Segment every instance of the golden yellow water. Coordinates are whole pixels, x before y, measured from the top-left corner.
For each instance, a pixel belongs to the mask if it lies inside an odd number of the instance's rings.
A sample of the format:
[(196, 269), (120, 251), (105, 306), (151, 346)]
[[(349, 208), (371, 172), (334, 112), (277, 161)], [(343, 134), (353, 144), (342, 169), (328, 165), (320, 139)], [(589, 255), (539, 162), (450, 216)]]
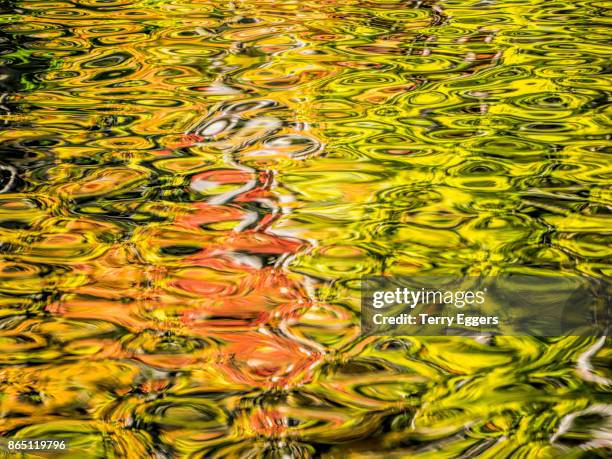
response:
[(495, 275), (504, 273), (610, 275), (609, 75), (609, 11), (601, 1), (482, 0), (424, 1), (237, 1), (7, 1), (0, 6), (0, 143), (0, 434), (6, 438), (68, 438), (69, 452), (31, 454), (26, 457), (111, 458), (373, 458), (505, 458), (606, 457), (611, 447), (610, 350), (603, 338), (390, 338), (359, 335), (359, 278), (365, 274)]

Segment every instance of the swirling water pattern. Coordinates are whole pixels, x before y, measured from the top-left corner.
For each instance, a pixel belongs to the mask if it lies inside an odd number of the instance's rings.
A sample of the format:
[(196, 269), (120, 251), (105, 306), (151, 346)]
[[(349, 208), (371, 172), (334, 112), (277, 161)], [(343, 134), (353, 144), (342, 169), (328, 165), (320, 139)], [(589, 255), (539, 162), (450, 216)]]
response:
[(92, 458), (243, 457), (605, 457), (611, 445), (612, 412), (606, 402), (611, 379), (607, 341), (593, 338), (392, 338), (359, 336), (359, 280), (363, 274), (427, 274), (571, 273), (609, 277), (609, 139), (608, 14), (604, 2), (539, 0), (365, 1), (60, 0), (7, 2), (1, 4), (1, 49), (0, 268), (0, 431), (3, 437), (70, 439), (70, 451), (53, 457)]

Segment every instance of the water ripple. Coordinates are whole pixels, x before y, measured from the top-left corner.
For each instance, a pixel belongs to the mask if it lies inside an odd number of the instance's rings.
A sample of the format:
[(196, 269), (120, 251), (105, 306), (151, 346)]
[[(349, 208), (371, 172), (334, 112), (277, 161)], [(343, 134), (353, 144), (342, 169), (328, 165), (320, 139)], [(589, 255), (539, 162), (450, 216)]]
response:
[(610, 413), (604, 396), (610, 381), (607, 341), (576, 337), (398, 338), (361, 336), (359, 328), (359, 278), (366, 274), (580, 274), (604, 277), (609, 274), (609, 145), (606, 11), (599, 1), (493, 1), (208, 1), (77, 0), (69, 2), (10, 2), (0, 9), (0, 112), (2, 151), (0, 162), (0, 433), (15, 438), (68, 437), (73, 457), (438, 457), (550, 457), (585, 454), (604, 458), (609, 444)]

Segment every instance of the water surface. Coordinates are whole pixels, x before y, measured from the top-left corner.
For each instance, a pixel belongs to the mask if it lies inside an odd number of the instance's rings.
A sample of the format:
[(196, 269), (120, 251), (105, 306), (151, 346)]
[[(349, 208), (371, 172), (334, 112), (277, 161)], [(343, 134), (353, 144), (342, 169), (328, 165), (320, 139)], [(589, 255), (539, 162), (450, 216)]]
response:
[(609, 111), (609, 12), (602, 1), (475, 0), (433, 1), (189, 1), (8, 1), (0, 5), (0, 142), (0, 412), (2, 437), (69, 439), (71, 450), (54, 457), (89, 458), (244, 457), (307, 458), (605, 457), (610, 451), (609, 348), (598, 338), (390, 338), (359, 335), (359, 278), (364, 275), (420, 275), (577, 274), (601, 278), (610, 275)]

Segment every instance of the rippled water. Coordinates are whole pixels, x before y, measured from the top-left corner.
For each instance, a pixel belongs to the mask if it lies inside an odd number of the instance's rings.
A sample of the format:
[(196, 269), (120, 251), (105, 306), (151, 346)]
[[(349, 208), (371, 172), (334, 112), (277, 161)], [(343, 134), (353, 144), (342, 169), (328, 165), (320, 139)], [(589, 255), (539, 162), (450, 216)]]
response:
[(602, 277), (610, 274), (609, 112), (605, 111), (609, 95), (609, 12), (600, 1), (298, 1), (10, 1), (0, 4), (0, 103), (0, 252), (0, 431), (5, 438), (70, 438), (70, 452), (55, 456), (80, 458), (251, 457), (422, 457), (604, 457), (611, 452), (612, 411), (609, 407), (610, 351), (603, 338), (392, 338), (359, 336), (359, 277), (366, 274), (426, 274), (575, 273)]

